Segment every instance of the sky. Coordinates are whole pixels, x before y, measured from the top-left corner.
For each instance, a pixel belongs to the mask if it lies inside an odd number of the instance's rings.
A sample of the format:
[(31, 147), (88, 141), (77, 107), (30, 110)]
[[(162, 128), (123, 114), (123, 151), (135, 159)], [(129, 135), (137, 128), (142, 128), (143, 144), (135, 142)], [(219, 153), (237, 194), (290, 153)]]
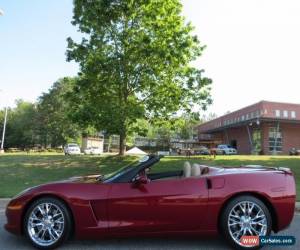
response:
[[(205, 70), (207, 76), (213, 79), (212, 90), (213, 103), (206, 112), (220, 115), (257, 102), (261, 100), (300, 103), (300, 31), (300, 1), (296, 0), (182, 0), (183, 6), (183, 13), (188, 21), (191, 21), (202, 44), (207, 46), (202, 55), (193, 65)], [(64, 76), (75, 76), (78, 71), (78, 66), (74, 63), (66, 62), (65, 52), (67, 44), (65, 39), (70, 36), (77, 39), (81, 36), (70, 23), (72, 16), (72, 0), (0, 0), (0, 9), (4, 10), (4, 15), (0, 17), (0, 90), (0, 108), (7, 104), (14, 105), (14, 100), (20, 98), (30, 101), (35, 101), (42, 93), (47, 91), (56, 80)]]

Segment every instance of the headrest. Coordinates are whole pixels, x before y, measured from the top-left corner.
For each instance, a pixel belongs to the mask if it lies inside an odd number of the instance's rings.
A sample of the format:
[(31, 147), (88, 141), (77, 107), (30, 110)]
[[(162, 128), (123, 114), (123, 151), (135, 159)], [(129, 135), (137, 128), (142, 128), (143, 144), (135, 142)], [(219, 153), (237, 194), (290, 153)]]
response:
[[(196, 176), (206, 174), (210, 171), (209, 170), (208, 166), (204, 165), (199, 165), (201, 164), (194, 163), (192, 167), (192, 171), (191, 169), (192, 173), (192, 176)], [(193, 175), (194, 172), (195, 175)], [(200, 170), (200, 175), (199, 173)]]
[(190, 177), (191, 175), (191, 164), (187, 161), (185, 162), (184, 163), (183, 171), (184, 177)]
[(195, 162), (192, 166), (191, 171), (191, 175), (194, 176), (200, 176), (201, 174), (201, 166), (199, 164), (195, 164)]

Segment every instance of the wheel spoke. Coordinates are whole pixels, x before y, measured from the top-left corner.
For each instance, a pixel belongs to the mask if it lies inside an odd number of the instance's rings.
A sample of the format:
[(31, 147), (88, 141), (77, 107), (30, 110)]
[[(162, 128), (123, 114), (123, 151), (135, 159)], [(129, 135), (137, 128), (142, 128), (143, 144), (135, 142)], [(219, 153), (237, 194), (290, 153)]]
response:
[(42, 230), (42, 234), (40, 238), (44, 240), (45, 240), (45, 236), (46, 230), (42, 229), (41, 232)]
[(241, 221), (239, 219), (235, 218), (230, 218), (229, 221), (235, 223), (240, 223)]
[(244, 203), (241, 203), (240, 205), (241, 211), (242, 209), (243, 214), (246, 214), (246, 208)]
[(254, 207), (254, 204), (252, 202), (251, 207), (250, 206), (248, 210), (249, 216), (251, 214)]
[(229, 224), (229, 226), (240, 225), (242, 223), (238, 222), (233, 222)]
[(32, 227), (43, 226), (43, 223), (39, 222), (40, 223), (35, 223), (31, 222)]
[(49, 228), (48, 227), (48, 232), (51, 239), (54, 240), (56, 239), (56, 236), (53, 235), (51, 231), (53, 231)]
[(47, 216), (49, 213), (50, 207), (48, 203), (46, 203), (45, 205), (46, 211)]
[(40, 212), (44, 217), (45, 213), (44, 209), (43, 209), (39, 206), (37, 207)]
[(57, 214), (53, 215), (53, 219), (54, 218), (58, 216), (63, 215), (60, 213), (55, 213)]
[(257, 235), (260, 235), (260, 231), (259, 233), (251, 224), (250, 226), (251, 230), (255, 232), (254, 233)]

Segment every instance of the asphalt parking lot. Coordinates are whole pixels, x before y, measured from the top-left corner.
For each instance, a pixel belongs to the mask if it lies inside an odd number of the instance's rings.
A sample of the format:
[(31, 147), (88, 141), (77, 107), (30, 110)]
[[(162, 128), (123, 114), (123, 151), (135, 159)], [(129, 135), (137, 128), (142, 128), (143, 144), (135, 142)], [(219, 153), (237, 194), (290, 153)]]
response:
[[(225, 249), (229, 249), (226, 244), (221, 238), (213, 239), (186, 239), (164, 238), (159, 238), (155, 239), (151, 238), (132, 238), (130, 239), (116, 239), (93, 241), (75, 241), (75, 240), (67, 242), (61, 249), (83, 250), (84, 249), (129, 249), (133, 250), (136, 249), (151, 249), (155, 250), (164, 249), (193, 249), (201, 250)], [(12, 235), (6, 232), (3, 227), (6, 221), (5, 214), (5, 210), (6, 202), (0, 200), (0, 250), (17, 249), (33, 249), (25, 238)], [(300, 214), (295, 214), (294, 219), (290, 227), (286, 230), (280, 233), (280, 235), (292, 235), (299, 239), (300, 233)], [(296, 241), (296, 245), (287, 247), (279, 247), (273, 246), (263, 248), (266, 249), (278, 250), (285, 249), (300, 249), (299, 241)]]

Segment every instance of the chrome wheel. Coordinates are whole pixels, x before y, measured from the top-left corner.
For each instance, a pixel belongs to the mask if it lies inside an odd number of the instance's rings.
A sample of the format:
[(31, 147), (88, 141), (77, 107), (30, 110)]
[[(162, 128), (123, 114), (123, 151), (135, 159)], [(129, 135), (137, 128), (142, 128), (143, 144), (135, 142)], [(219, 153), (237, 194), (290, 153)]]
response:
[(41, 203), (34, 207), (28, 218), (27, 226), (28, 234), (31, 239), (35, 243), (40, 246), (50, 246), (56, 243), (61, 237), (63, 233), (65, 224), (65, 220), (64, 215), (61, 209), (56, 205), (52, 203)]
[(242, 246), (240, 241), (242, 236), (264, 236), (267, 234), (268, 224), (267, 220), (266, 215), (263, 210), (259, 205), (254, 202), (250, 201), (243, 201), (238, 203), (231, 209), (229, 214), (227, 223), (229, 232), (233, 240), (238, 244)]

